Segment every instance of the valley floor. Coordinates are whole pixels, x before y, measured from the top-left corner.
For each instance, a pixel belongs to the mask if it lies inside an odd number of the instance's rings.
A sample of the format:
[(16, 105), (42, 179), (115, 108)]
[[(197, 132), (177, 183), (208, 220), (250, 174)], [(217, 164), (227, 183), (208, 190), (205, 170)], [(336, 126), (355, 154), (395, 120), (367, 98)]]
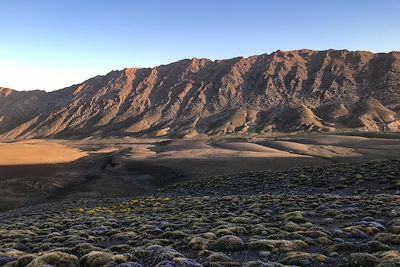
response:
[[(114, 140), (57, 141), (61, 146), (89, 155), (76, 161), (51, 165), (2, 166), (1, 189), (7, 192), (11, 204), (16, 191), (20, 194), (21, 206), (33, 204), (33, 200), (43, 204), (4, 211), (0, 215), (0, 266), (55, 266), (59, 267), (76, 266), (137, 266), (350, 266), (399, 266), (400, 256), (400, 147), (398, 139), (316, 135), (283, 137), (276, 138), (183, 140)], [(19, 187), (23, 184), (27, 188), (36, 188), (26, 193)]]
[(350, 162), (358, 162), (377, 159), (400, 159), (400, 137), (392, 134), (379, 134), (364, 136), (313, 134), (290, 134), (273, 136), (221, 137), (215, 137), (192, 139), (137, 139), (128, 137), (122, 138), (92, 138), (81, 140), (28, 140), (16, 142), (0, 143), (0, 211), (52, 201), (57, 201), (86, 198), (123, 197), (137, 196), (154, 192), (157, 188), (179, 182), (199, 179), (208, 176), (229, 175), (243, 172), (311, 166), (326, 166), (333, 163)]

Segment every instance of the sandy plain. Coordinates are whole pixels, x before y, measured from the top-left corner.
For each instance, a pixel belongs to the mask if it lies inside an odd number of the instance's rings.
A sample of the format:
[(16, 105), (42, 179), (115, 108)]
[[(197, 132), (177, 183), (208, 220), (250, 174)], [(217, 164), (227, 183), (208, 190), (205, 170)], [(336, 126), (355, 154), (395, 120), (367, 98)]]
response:
[(0, 143), (0, 210), (5, 210), (40, 203), (58, 200), (86, 198), (129, 197), (151, 193), (158, 188), (174, 183), (211, 176), (274, 169), (283, 169), (306, 166), (323, 166), (335, 163), (364, 161), (378, 159), (395, 159), (400, 157), (400, 139), (395, 135), (380, 135), (374, 136), (311, 134), (271, 136), (251, 136), (215, 137), (192, 139), (137, 139), (128, 137), (103, 139), (89, 138), (82, 140), (27, 140), (16, 142)]

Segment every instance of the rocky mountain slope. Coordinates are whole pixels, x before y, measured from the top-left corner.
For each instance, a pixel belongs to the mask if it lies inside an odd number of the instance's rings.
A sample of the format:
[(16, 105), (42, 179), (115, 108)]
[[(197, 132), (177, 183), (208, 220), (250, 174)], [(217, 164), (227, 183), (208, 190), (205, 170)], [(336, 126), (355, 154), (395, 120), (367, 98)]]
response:
[(80, 84), (52, 92), (36, 91), (22, 92), (0, 87), (0, 138), (5, 139), (43, 137), (81, 137), (94, 135), (169, 136), (193, 136), (199, 134), (220, 134), (283, 131), (335, 131), (339, 130), (390, 131), (400, 131), (400, 52), (382, 53), (376, 54), (369, 52), (339, 50), (318, 51), (301, 50), (285, 52), (281, 51), (245, 58), (240, 57), (227, 60), (190, 59), (152, 68), (132, 68), (111, 72), (104, 76), (97, 76)]

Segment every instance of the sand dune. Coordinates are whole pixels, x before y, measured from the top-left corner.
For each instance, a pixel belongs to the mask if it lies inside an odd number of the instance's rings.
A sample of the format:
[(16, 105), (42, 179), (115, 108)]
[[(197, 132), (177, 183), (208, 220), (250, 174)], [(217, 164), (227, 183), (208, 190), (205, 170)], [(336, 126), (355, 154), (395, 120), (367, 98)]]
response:
[(330, 158), (339, 157), (348, 157), (361, 156), (361, 154), (355, 152), (353, 148), (337, 146), (329, 145), (318, 145), (304, 144), (295, 142), (283, 141), (267, 141), (262, 144), (270, 147), (284, 151), (299, 154), (313, 156)]
[(334, 135), (312, 135), (303, 137), (302, 136), (298, 137), (295, 136), (287, 138), (281, 138), (281, 140), (284, 140), (296, 142), (304, 144), (326, 145), (334, 145), (338, 144), (342, 145), (345, 143), (356, 143), (364, 141), (368, 141), (369, 139), (364, 137), (358, 136), (354, 136)]
[(39, 140), (31, 140), (12, 143), (0, 143), (0, 166), (25, 165), (48, 164), (65, 163), (73, 161), (81, 158), (87, 156), (87, 153), (81, 151), (55, 142)]
[(251, 151), (255, 152), (272, 153), (280, 153), (285, 152), (280, 150), (268, 147), (263, 146), (259, 144), (250, 143), (244, 142), (232, 142), (230, 143), (220, 143), (214, 144), (214, 146), (227, 149), (241, 151)]
[(325, 166), (334, 162), (354, 162), (373, 159), (396, 159), (400, 157), (400, 139), (371, 138), (356, 136), (343, 136), (322, 134), (302, 135), (295, 135), (244, 137), (219, 137), (188, 139), (167, 139), (107, 138), (103, 139), (95, 138), (80, 140), (31, 140), (13, 143), (0, 143), (0, 210), (8, 209), (55, 199), (62, 199), (84, 197), (125, 197), (154, 190), (161, 185), (216, 175), (228, 175), (242, 172), (310, 166)]
[[(245, 157), (254, 158), (280, 158), (285, 157), (289, 158), (298, 157), (306, 157), (303, 155), (299, 155), (267, 147), (257, 144), (245, 142), (234, 142), (214, 141), (209, 143), (205, 140), (172, 140), (156, 144), (155, 146), (141, 147), (155, 152), (154, 154), (148, 153), (144, 153), (152, 158), (163, 159), (193, 159), (216, 158), (224, 158), (228, 157), (237, 158), (247, 158)], [(138, 145), (134, 145), (136, 149), (132, 150), (131, 158), (138, 158), (138, 152), (143, 155), (144, 150), (137, 149)]]

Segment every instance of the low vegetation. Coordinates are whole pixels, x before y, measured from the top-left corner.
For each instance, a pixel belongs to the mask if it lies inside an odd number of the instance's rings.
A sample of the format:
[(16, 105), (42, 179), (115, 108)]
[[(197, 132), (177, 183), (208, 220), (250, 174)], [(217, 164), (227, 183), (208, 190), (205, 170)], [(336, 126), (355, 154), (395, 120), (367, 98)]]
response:
[(0, 214), (0, 266), (55, 266), (59, 267), (80, 266), (94, 267), (99, 266), (137, 267), (144, 266), (294, 266), (399, 266), (400, 258), (400, 230), (399, 161), (373, 161), (355, 165), (343, 164), (320, 168), (301, 168), (284, 171), (254, 172), (232, 176), (221, 176), (188, 182), (162, 189), (158, 194), (131, 199), (113, 199), (66, 201), (8, 211)]

